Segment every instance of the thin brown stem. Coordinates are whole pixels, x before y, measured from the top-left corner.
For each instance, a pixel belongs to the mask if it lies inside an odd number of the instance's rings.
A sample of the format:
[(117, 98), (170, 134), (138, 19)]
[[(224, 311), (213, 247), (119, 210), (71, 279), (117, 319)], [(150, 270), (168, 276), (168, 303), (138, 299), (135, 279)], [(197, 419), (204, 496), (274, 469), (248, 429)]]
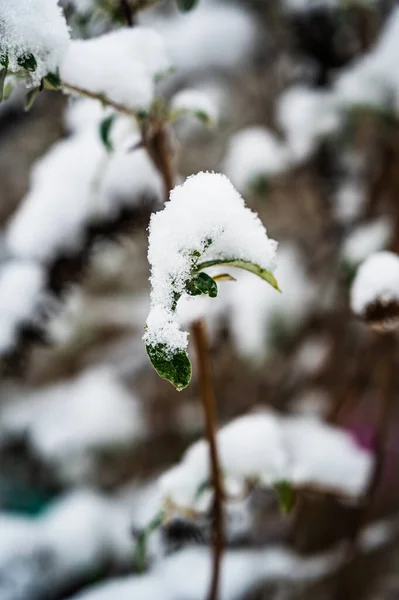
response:
[(68, 91), (76, 93), (92, 99), (98, 100), (104, 104), (110, 106), (119, 112), (127, 115), (134, 118), (137, 118), (136, 112), (134, 110), (127, 107), (119, 103), (113, 101), (105, 96), (101, 94), (97, 94), (88, 90), (79, 87), (74, 85), (67, 82), (62, 82), (62, 88)]
[(214, 497), (212, 532), (213, 554), (211, 582), (208, 595), (208, 600), (217, 600), (219, 587), (221, 563), (224, 547), (223, 491), (221, 472), (216, 439), (216, 406), (208, 344), (205, 324), (201, 319), (193, 323), (192, 331), (197, 355), (201, 390), (201, 397), (205, 423), (205, 430), (209, 448), (209, 455)]
[(381, 365), (380, 370), (381, 392), (375, 443), (375, 461), (373, 471), (365, 494), (366, 502), (366, 510), (368, 510), (373, 499), (378, 486), (380, 482), (384, 466), (390, 419), (393, 407), (395, 397), (394, 382), (395, 378), (396, 354), (395, 350), (396, 342), (394, 333), (384, 334), (380, 341), (381, 347)]
[(149, 154), (162, 177), (164, 185), (165, 202), (169, 199), (170, 192), (174, 186), (175, 178), (175, 171), (173, 161), (173, 149), (172, 149), (169, 137), (169, 132), (165, 125), (160, 125), (155, 132), (150, 135), (148, 140), (144, 131), (143, 139), (146, 140), (146, 146)]
[(131, 27), (135, 24), (134, 14), (128, 0), (120, 0), (120, 8), (121, 12), (125, 19), (128, 26)]
[[(396, 342), (395, 333), (381, 335), (377, 342), (377, 346), (380, 350), (379, 357), (379, 365), (381, 392), (379, 400), (374, 453), (375, 460), (368, 484), (364, 493), (362, 506), (353, 522), (346, 559), (346, 565), (350, 565), (355, 558), (358, 547), (358, 541), (360, 533), (370, 516), (370, 510), (384, 471), (387, 443), (389, 432), (390, 419), (394, 405), (395, 397)], [(334, 597), (338, 600), (348, 596), (346, 587), (348, 583), (344, 575), (338, 581), (336, 593)]]

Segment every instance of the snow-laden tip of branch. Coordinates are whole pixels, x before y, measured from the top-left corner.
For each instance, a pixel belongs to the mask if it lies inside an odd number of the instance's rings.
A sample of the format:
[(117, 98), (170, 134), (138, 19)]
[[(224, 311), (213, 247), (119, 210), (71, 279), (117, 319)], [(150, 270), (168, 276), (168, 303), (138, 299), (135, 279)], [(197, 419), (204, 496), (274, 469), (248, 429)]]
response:
[(178, 299), (185, 294), (195, 295), (206, 292), (211, 298), (217, 296), (217, 284), (211, 277), (201, 272), (205, 268), (220, 264), (241, 267), (258, 275), (278, 289), (272, 273), (276, 262), (276, 242), (268, 238), (264, 227), (256, 214), (246, 207), (242, 198), (227, 178), (220, 174), (202, 172), (188, 178), (185, 183), (174, 188), (164, 209), (151, 217), (149, 232), (149, 249), (148, 256), (151, 267), (151, 308), (144, 337), (150, 357), (157, 371), (165, 378), (173, 381), (159, 366), (160, 361), (167, 364), (179, 361), (173, 366), (179, 371), (182, 360), (186, 370), (184, 381), (175, 381), (175, 386), (181, 389), (188, 384), (192, 371), (185, 353), (189, 335), (180, 329), (175, 317), (175, 310)]
[(396, 326), (399, 313), (399, 256), (389, 251), (381, 251), (370, 256), (359, 268), (351, 289), (351, 307), (354, 313), (368, 320), (377, 322), (378, 321), (392, 320), (392, 326)]
[(34, 263), (26, 262), (11, 262), (0, 270), (0, 354), (9, 350), (14, 344), (17, 332), (24, 323), (32, 323), (35, 319), (39, 307), (43, 298), (45, 283), (45, 273), (41, 266)]
[(38, 85), (43, 77), (50, 72), (55, 72), (69, 43), (69, 33), (64, 16), (56, 0), (0, 0), (0, 57), (3, 63), (8, 65), (8, 69), (13, 72), (24, 70), (29, 74), (33, 84)]
[(96, 97), (105, 99), (116, 105), (120, 105), (128, 110), (148, 110), (154, 97), (155, 78), (170, 69), (170, 64), (166, 57), (164, 46), (161, 38), (153, 29), (137, 27), (130, 29), (125, 28), (88, 40), (77, 40), (71, 42), (62, 62), (60, 70), (60, 74), (66, 89), (72, 89), (83, 90)]
[(252, 187), (256, 187), (257, 181), (261, 178), (267, 179), (268, 177), (278, 175), (289, 167), (289, 153), (287, 148), (269, 131), (265, 128), (256, 126), (244, 129), (238, 132), (230, 138), (226, 156), (224, 160), (223, 170), (233, 183), (242, 193)]
[[(221, 429), (217, 436), (221, 466), (225, 477), (236, 481), (238, 488), (245, 486), (246, 482), (256, 481), (259, 485), (269, 487), (284, 481), (296, 486), (310, 486), (355, 499), (361, 495), (368, 481), (372, 465), (372, 458), (370, 454), (356, 445), (351, 436), (343, 431), (312, 419), (301, 417), (281, 417), (271, 412), (242, 416)], [(205, 440), (201, 440), (188, 449), (181, 462), (161, 477), (159, 484), (166, 503), (171, 502), (176, 508), (197, 510), (205, 504), (201, 500), (201, 491), (209, 478), (208, 450)]]

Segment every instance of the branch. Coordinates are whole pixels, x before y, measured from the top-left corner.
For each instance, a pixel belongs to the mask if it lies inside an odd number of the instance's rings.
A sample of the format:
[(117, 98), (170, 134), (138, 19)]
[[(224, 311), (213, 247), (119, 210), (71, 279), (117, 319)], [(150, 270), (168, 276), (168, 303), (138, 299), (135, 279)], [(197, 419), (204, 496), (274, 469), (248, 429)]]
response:
[(99, 101), (103, 104), (111, 107), (121, 113), (134, 118), (137, 120), (137, 115), (136, 111), (121, 104), (113, 101), (104, 95), (102, 94), (97, 94), (88, 90), (79, 87), (74, 85), (67, 82), (62, 82), (62, 88), (65, 90)]
[(216, 440), (216, 406), (211, 369), (205, 324), (201, 319), (193, 323), (192, 331), (197, 354), (201, 391), (201, 398), (205, 421), (205, 430), (209, 448), (209, 453), (212, 481), (214, 491), (213, 522), (212, 540), (213, 544), (213, 554), (212, 577), (207, 600), (217, 600), (220, 576), (221, 562), (224, 546), (223, 490), (220, 465)]

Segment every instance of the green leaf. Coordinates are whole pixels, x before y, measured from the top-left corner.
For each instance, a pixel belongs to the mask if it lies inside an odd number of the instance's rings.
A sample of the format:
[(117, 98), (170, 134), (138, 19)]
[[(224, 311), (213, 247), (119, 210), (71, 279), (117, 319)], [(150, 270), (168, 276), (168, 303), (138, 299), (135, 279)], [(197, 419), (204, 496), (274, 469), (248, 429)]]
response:
[(179, 391), (187, 387), (191, 379), (192, 370), (191, 363), (187, 354), (184, 350), (178, 350), (171, 354), (170, 350), (165, 344), (160, 343), (153, 345), (149, 343), (146, 347), (147, 353), (152, 364), (160, 376), (168, 381)]
[(284, 480), (277, 482), (274, 486), (279, 502), (281, 510), (285, 513), (289, 513), (293, 507), (295, 502), (295, 490), (288, 481)]
[(184, 12), (186, 12), (192, 10), (195, 6), (197, 4), (198, 0), (177, 0), (177, 4), (179, 9)]
[(14, 85), (10, 80), (5, 86), (3, 90), (3, 100), (7, 100), (10, 96), (12, 92), (14, 89)]
[(58, 90), (62, 88), (62, 84), (60, 76), (58, 70), (55, 74), (50, 72), (44, 77), (44, 81), (47, 87)]
[(228, 273), (221, 273), (213, 276), (214, 281), (218, 282), (219, 281), (237, 281), (236, 278), (235, 278)]
[(164, 516), (161, 510), (149, 523), (145, 528), (138, 536), (133, 560), (136, 570), (140, 572), (144, 571), (145, 565), (145, 561), (148, 539), (152, 532), (161, 526)]
[(7, 76), (7, 67), (4, 67), (0, 72), (0, 103), (5, 97), (5, 92), (4, 88), (6, 76)]
[(30, 110), (36, 98), (40, 91), (40, 88), (34, 88), (30, 90), (29, 90), (25, 98), (25, 104), (24, 109), (27, 113)]
[(30, 72), (32, 72), (36, 71), (37, 65), (37, 63), (35, 58), (33, 54), (29, 53), (19, 57), (17, 61), (20, 66)]
[(188, 281), (186, 285), (186, 289), (188, 294), (195, 296), (195, 295), (206, 294), (213, 298), (217, 297), (218, 291), (217, 284), (212, 277), (205, 273), (201, 272)]
[(99, 126), (99, 134), (102, 142), (107, 150), (111, 152), (113, 149), (112, 143), (110, 139), (110, 136), (112, 125), (117, 115), (112, 114), (102, 120)]
[(213, 121), (211, 117), (205, 112), (200, 110), (196, 110), (194, 113), (194, 114), (198, 120), (200, 120), (204, 125), (209, 126), (213, 124)]
[(281, 292), (278, 285), (277, 281), (271, 272), (267, 270), (262, 268), (257, 264), (242, 260), (232, 258), (234, 259), (227, 259), (213, 260), (207, 261), (203, 263), (199, 263), (196, 267), (195, 272), (214, 266), (221, 265), (231, 266), (249, 271), (263, 279), (279, 292)]

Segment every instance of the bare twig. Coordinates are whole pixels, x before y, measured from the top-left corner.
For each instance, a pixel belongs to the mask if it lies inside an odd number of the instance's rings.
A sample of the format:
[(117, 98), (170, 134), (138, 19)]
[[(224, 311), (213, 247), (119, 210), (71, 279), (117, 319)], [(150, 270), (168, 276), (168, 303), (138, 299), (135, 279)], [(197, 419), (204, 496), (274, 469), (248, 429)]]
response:
[(197, 355), (201, 390), (201, 397), (205, 421), (205, 430), (209, 448), (209, 454), (213, 488), (214, 489), (213, 526), (212, 536), (213, 550), (212, 577), (207, 600), (217, 600), (219, 586), (221, 563), (224, 546), (223, 494), (223, 490), (220, 465), (216, 440), (216, 407), (207, 339), (205, 324), (201, 319), (193, 323), (192, 331)]
[(144, 128), (142, 132), (142, 136), (149, 155), (162, 177), (164, 184), (164, 188), (165, 202), (169, 199), (170, 190), (174, 187), (175, 177), (175, 171), (173, 162), (173, 150), (171, 146), (169, 131), (164, 123), (159, 124), (151, 131), (152, 128)]
[(113, 101), (104, 95), (95, 93), (80, 87), (74, 85), (67, 82), (62, 82), (62, 88), (68, 91), (73, 92), (86, 97), (100, 101), (100, 102), (113, 108), (119, 112), (126, 115), (137, 119), (137, 115), (134, 110), (123, 105), (119, 103)]
[(135, 24), (134, 14), (128, 0), (120, 0), (120, 9), (125, 19), (128, 26), (131, 27)]

